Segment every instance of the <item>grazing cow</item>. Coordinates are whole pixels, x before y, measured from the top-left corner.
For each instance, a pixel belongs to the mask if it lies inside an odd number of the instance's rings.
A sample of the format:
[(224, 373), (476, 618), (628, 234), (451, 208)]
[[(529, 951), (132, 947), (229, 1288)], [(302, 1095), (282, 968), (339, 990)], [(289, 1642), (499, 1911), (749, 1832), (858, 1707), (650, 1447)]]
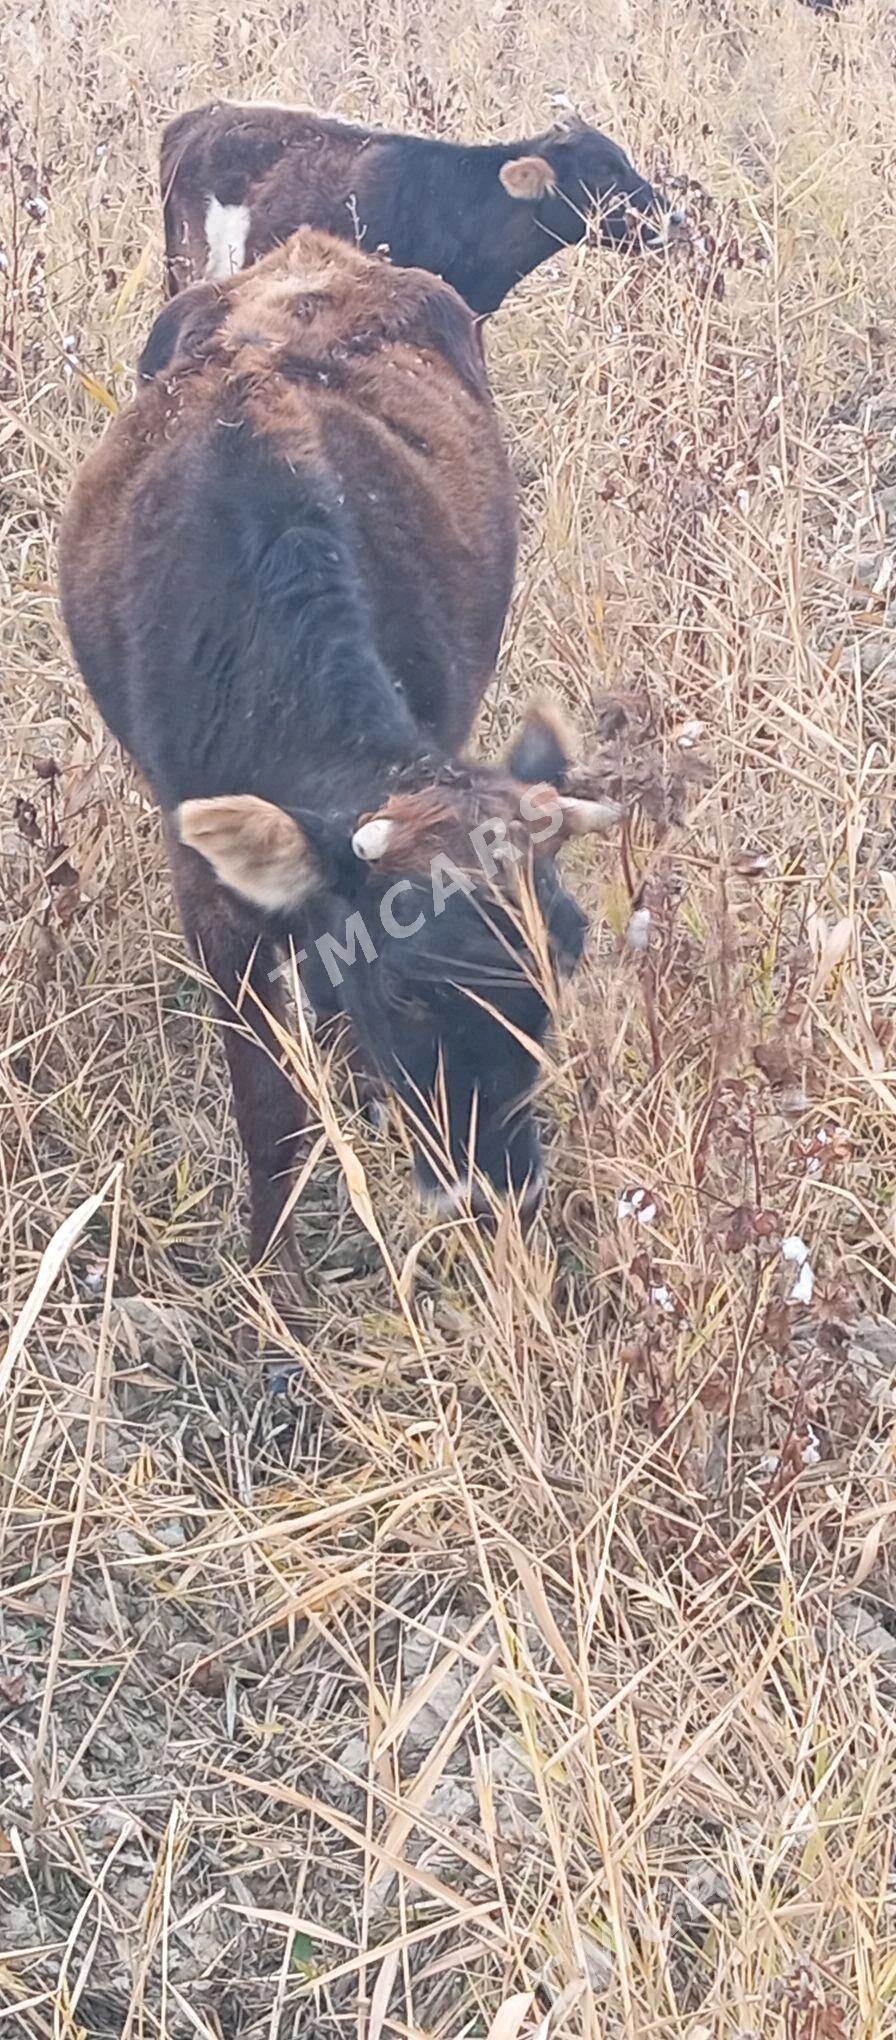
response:
[(565, 835), (608, 824), (601, 805), (551, 791), (569, 763), (548, 720), (531, 720), (504, 771), (456, 762), (494, 664), (515, 564), (515, 501), (470, 312), (450, 287), (425, 272), (397, 270), (307, 228), (244, 274), (184, 291), (158, 317), (140, 362), (141, 387), (82, 469), (60, 532), (62, 604), (76, 659), (106, 723), (145, 774), (163, 810), (170, 862), (185, 931), (218, 989), (238, 1119), (252, 1175), (252, 1257), (261, 1258), (281, 1218), (302, 1115), (259, 1001), (279, 1020), (277, 964), (289, 942), (308, 955), (311, 1000), (348, 1015), (364, 1063), (397, 1090), (418, 1123), (417, 1177), (437, 1190), (442, 1137), (450, 1160), (441, 1187), (455, 1202), (474, 1166), (524, 1205), (537, 1200), (542, 1174), (530, 1100), (548, 1012), (536, 952), (571, 967), (582, 946), (583, 916), (559, 885), (551, 853)]
[(475, 147), (379, 131), (276, 105), (243, 106), (219, 101), (176, 117), (165, 130), (160, 154), (169, 294), (201, 276), (228, 277), (285, 239), (305, 223), (358, 243), (369, 253), (386, 252), (396, 265), (425, 268), (449, 281), (477, 315), (492, 314), (515, 285), (559, 248), (582, 240), (591, 214), (599, 212), (601, 239), (609, 245), (658, 245), (666, 238), (667, 222), (662, 199), (612, 140), (576, 119), (528, 141)]

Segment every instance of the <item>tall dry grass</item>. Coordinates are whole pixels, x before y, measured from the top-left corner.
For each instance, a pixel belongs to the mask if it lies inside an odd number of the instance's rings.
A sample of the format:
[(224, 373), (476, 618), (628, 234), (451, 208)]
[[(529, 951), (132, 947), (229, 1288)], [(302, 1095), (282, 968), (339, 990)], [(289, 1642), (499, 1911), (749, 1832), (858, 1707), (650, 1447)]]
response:
[[(0, 1669), (0, 2031), (26, 2036), (365, 2040), (875, 2039), (892, 2031), (896, 1983), (894, 1912), (894, 1140), (893, 555), (896, 538), (896, 28), (891, 7), (854, 0), (837, 24), (787, 0), (321, 6), (44, 2), (12, 8), (6, 80), (0, 453), (3, 464), (3, 1306)], [(560, 93), (609, 127), (648, 170), (689, 179), (690, 242), (669, 264), (563, 254), (492, 322), (487, 347), (524, 507), (515, 613), (480, 738), (499, 746), (531, 691), (553, 687), (576, 717), (586, 758), (602, 751), (678, 819), (569, 860), (592, 921), (590, 958), (560, 1012), (545, 1103), (552, 1123), (550, 1208), (527, 1250), (506, 1228), (489, 1247), (459, 1228), (421, 1239), (399, 1141), (374, 1141), (336, 1077), (301, 1043), (294, 1054), (324, 1141), (299, 1217), (319, 1317), (300, 1386), (264, 1395), (247, 1346), (269, 1310), (242, 1267), (241, 1176), (218, 1045), (174, 926), (155, 819), (143, 791), (100, 733), (71, 665), (56, 606), (52, 537), (73, 468), (126, 393), (161, 284), (154, 153), (164, 117), (213, 93), (294, 99), (472, 139), (542, 126)]]

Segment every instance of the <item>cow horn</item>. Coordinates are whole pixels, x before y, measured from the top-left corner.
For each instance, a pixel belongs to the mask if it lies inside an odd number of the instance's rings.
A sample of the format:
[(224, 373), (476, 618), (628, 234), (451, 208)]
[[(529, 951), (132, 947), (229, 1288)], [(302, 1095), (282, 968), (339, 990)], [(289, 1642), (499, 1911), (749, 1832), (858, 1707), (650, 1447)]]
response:
[(361, 824), (352, 837), (352, 848), (355, 855), (364, 861), (374, 863), (383, 858), (395, 833), (395, 822), (381, 816), (375, 816)]

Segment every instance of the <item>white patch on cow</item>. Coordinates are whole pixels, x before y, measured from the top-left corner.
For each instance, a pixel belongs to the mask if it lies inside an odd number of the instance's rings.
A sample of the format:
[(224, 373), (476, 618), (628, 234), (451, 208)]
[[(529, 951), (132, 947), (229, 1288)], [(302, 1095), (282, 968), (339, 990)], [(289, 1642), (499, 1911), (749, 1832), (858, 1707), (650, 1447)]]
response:
[(205, 233), (208, 249), (205, 274), (210, 277), (226, 279), (243, 268), (251, 218), (249, 207), (245, 205), (222, 205), (215, 196), (210, 196), (205, 221)]

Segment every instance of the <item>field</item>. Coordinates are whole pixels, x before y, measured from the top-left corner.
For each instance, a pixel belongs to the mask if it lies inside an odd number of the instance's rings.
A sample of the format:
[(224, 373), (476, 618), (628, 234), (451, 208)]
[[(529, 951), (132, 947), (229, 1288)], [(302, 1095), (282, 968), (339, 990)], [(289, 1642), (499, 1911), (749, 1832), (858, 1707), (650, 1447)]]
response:
[[(896, 783), (896, 11), (868, 0), (823, 18), (793, 0), (362, 0), (14, 2), (2, 89), (0, 420), (3, 682), (0, 710), (0, 1317), (12, 1339), (0, 1368), (0, 2034), (36, 2040), (622, 2040), (884, 2040), (896, 2009), (896, 1025)], [(305, 1044), (294, 1056), (320, 1152), (298, 1210), (316, 1322), (301, 1372), (272, 1390), (261, 1369), (278, 1329), (245, 1264), (243, 1184), (219, 1042), (175, 923), (152, 802), (99, 727), (71, 664), (55, 597), (54, 532), (74, 468), (127, 394), (162, 285), (156, 142), (166, 116), (215, 94), (281, 99), (472, 140), (538, 130), (572, 100), (687, 206), (688, 230), (669, 260), (561, 252), (489, 324), (486, 349), (520, 494), (523, 542), (515, 607), (476, 741), (494, 753), (536, 691), (564, 701), (587, 761), (607, 763), (641, 799), (621, 837), (569, 852), (566, 876), (592, 917), (588, 960), (560, 1003), (544, 1090), (551, 1192), (531, 1241), (420, 1225), (400, 1137), (373, 1135), (341, 1077)]]

